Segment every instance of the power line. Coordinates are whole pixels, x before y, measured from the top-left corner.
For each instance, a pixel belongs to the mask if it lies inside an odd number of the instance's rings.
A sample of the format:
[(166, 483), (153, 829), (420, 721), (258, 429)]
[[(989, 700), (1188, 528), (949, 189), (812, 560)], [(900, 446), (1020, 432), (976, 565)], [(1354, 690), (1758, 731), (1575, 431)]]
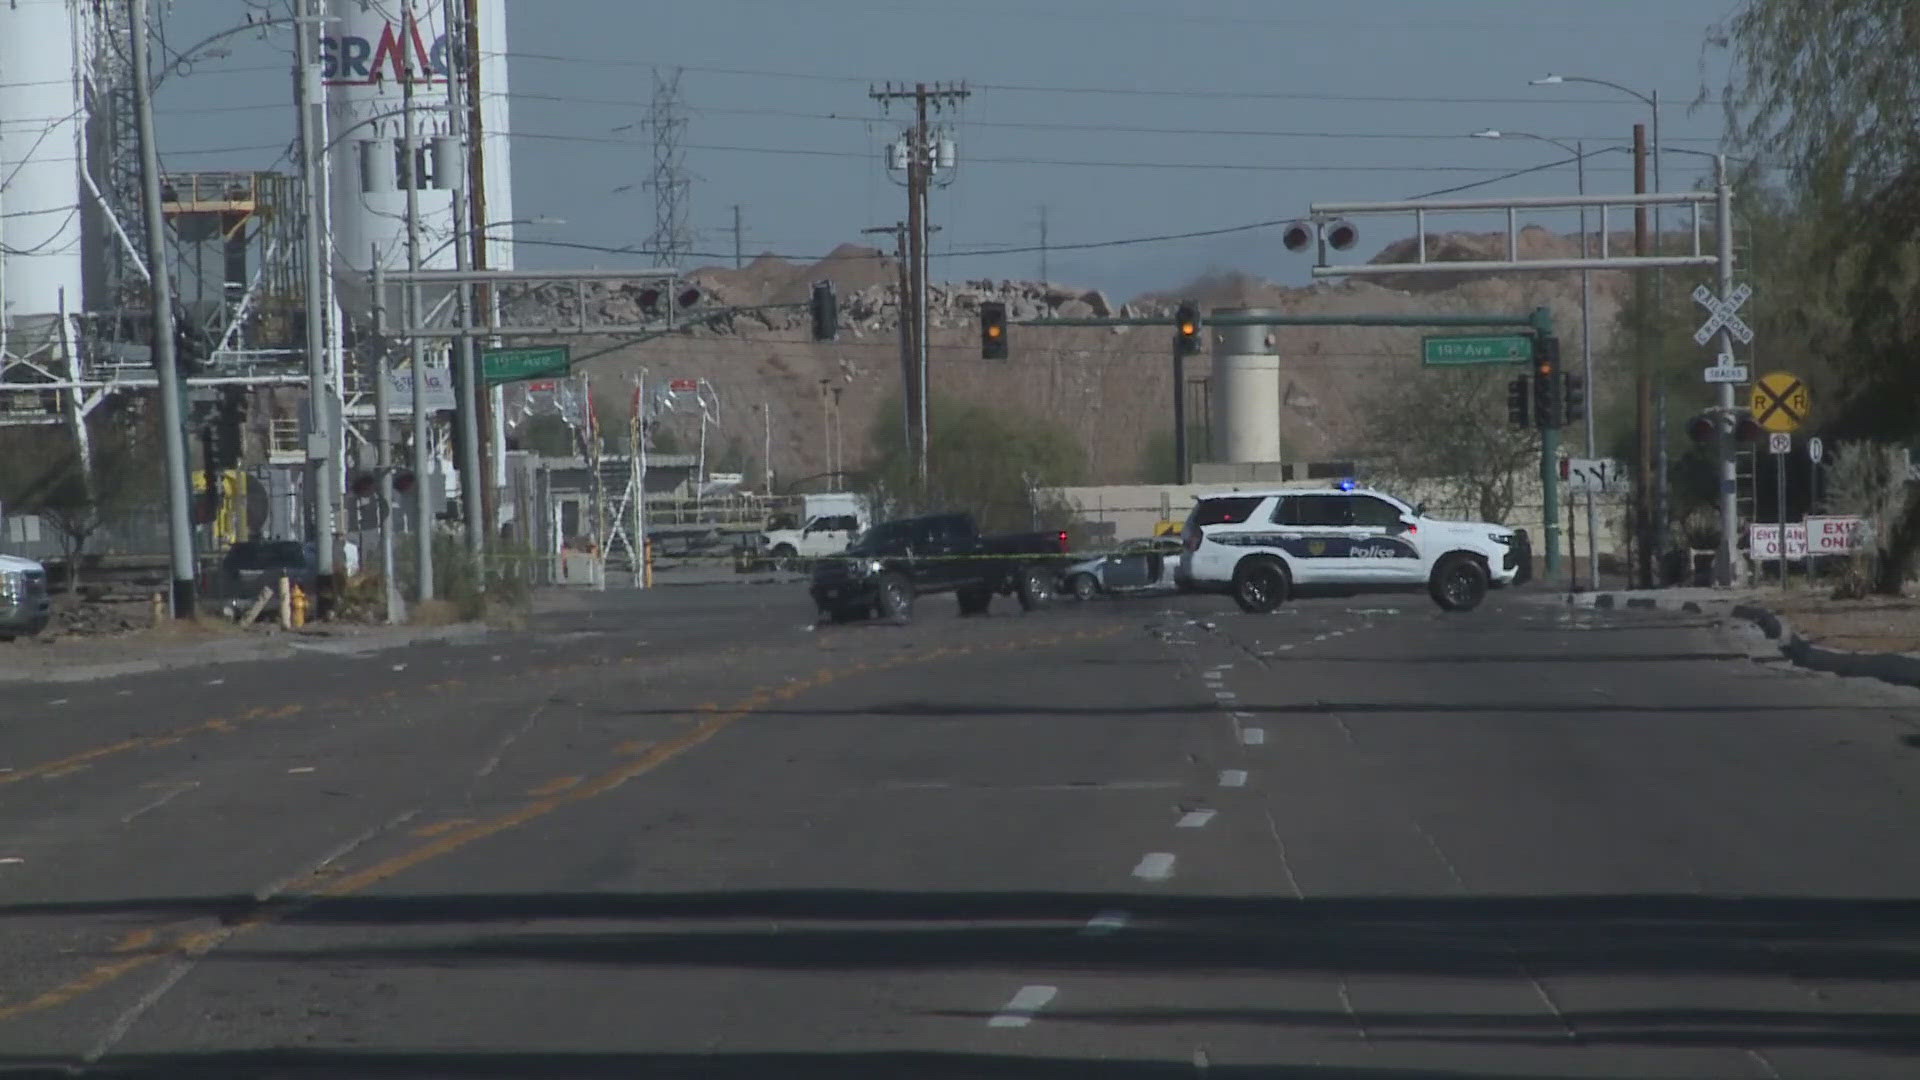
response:
[[(1340, 102), (1483, 104), (1586, 105), (1619, 107), (1619, 99), (1611, 97), (1570, 97), (1553, 95), (1453, 97), (1414, 94), (1404, 95), (1357, 95), (1296, 91), (1234, 91), (1199, 88), (1155, 88), (1104, 86), (1052, 86), (1028, 84), (971, 83), (981, 88), (1017, 93), (1082, 94), (1242, 100), (1294, 100)], [(675, 65), (686, 71), (713, 75), (800, 80), (847, 84), (869, 84), (885, 81), (881, 78), (761, 69), (681, 65)], [(508, 58), (549, 62), (620, 67), (654, 67), (659, 62), (629, 58), (618, 59), (513, 51), (502, 53)], [(1719, 99), (1707, 98), (1701, 104), (1717, 103)]]

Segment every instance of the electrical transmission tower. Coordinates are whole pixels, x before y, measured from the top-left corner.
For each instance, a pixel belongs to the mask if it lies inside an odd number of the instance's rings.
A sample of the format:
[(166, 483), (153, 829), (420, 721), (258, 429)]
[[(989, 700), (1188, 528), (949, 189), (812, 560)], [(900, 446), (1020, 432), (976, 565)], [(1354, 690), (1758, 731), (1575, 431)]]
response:
[(684, 153), (681, 140), (688, 122), (683, 113), (679, 92), (680, 68), (664, 76), (656, 69), (653, 73), (653, 94), (646, 125), (652, 133), (653, 167), (651, 176), (644, 184), (653, 191), (655, 202), (655, 225), (647, 245), (654, 252), (657, 266), (679, 266), (692, 255), (692, 237), (687, 224), (691, 178), (684, 166)]

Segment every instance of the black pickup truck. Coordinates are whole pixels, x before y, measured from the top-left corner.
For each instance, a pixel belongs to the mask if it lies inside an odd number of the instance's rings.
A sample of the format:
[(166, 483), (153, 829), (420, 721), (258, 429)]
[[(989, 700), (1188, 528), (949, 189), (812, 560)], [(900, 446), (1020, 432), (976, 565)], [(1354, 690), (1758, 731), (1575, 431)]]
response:
[(1055, 579), (1069, 552), (1067, 533), (1057, 531), (980, 537), (970, 514), (945, 514), (884, 522), (875, 526), (844, 555), (817, 561), (809, 591), (824, 621), (844, 622), (877, 616), (901, 623), (910, 621), (915, 597), (945, 592), (956, 593), (961, 615), (985, 614), (995, 595), (1015, 595), (1023, 610), (1032, 611), (1053, 599)]

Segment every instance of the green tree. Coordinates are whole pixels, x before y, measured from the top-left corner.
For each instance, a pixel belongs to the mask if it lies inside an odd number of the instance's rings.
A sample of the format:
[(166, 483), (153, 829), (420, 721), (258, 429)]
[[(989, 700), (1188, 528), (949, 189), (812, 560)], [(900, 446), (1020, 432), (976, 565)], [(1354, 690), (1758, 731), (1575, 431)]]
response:
[[(1086, 473), (1085, 453), (1072, 436), (1048, 420), (993, 406), (935, 398), (930, 403), (929, 485), (922, 491), (913, 470), (900, 424), (878, 423), (871, 436), (869, 474), (882, 499), (904, 512), (969, 511), (983, 530), (1000, 531), (1066, 527), (1072, 514), (1065, 506), (1038, 496), (1038, 490), (1081, 483)], [(882, 418), (901, 415), (897, 400), (877, 411)]]
[(1356, 455), (1390, 483), (1415, 484), (1434, 492), (1445, 504), (1472, 508), (1483, 521), (1500, 522), (1512, 514), (1521, 478), (1538, 469), (1540, 439), (1536, 430), (1511, 427), (1506, 414), (1506, 386), (1519, 369), (1501, 366), (1411, 371), (1400, 377), (1389, 376), (1363, 407)]
[[(1783, 325), (1756, 329), (1783, 332), (1774, 355), (1810, 358), (1832, 374), (1813, 388), (1830, 402), (1821, 412), (1823, 435), (1906, 441), (1920, 431), (1920, 366), (1911, 361), (1920, 348), (1920, 7), (1907, 0), (1751, 0), (1726, 21), (1714, 43), (1730, 52), (1732, 65), (1724, 100), (1739, 149), (1769, 164), (1784, 165), (1777, 198), (1790, 218), (1783, 240), (1755, 235), (1755, 252), (1774, 247), (1777, 271), (1770, 300), (1788, 311)], [(1876, 565), (1874, 589), (1898, 592), (1920, 548), (1920, 501), (1909, 498), (1882, 523), (1888, 535), (1902, 538)], [(1756, 190), (1761, 173), (1753, 172), (1742, 181), (1743, 199)]]

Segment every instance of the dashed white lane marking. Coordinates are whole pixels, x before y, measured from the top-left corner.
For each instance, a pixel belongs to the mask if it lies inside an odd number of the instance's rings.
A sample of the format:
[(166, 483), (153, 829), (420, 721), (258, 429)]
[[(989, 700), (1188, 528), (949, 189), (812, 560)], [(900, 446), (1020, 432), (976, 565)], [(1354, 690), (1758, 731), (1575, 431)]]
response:
[(1216, 810), (1208, 809), (1199, 809), (1184, 813), (1177, 822), (1176, 827), (1181, 828), (1204, 828), (1216, 814)]
[(1123, 910), (1113, 909), (1099, 912), (1087, 922), (1080, 932), (1084, 936), (1106, 936), (1123, 929), (1130, 920), (1130, 914)]
[(1047, 1005), (1057, 994), (1057, 987), (1041, 985), (1028, 985), (1018, 990), (1002, 1009), (988, 1020), (987, 1026), (998, 1028), (1028, 1026), (1036, 1012)]
[(1216, 699), (1223, 702), (1237, 700), (1237, 694), (1231, 691), (1221, 690), (1216, 690), (1215, 695)]
[(1176, 858), (1174, 854), (1163, 852), (1154, 852), (1144, 855), (1132, 872), (1134, 877), (1152, 881), (1164, 881), (1172, 876)]
[(70, 699), (63, 698), (51, 700), (47, 704), (50, 706), (57, 706), (67, 704)]
[(1328, 635), (1323, 633), (1314, 636), (1312, 640), (1315, 642), (1327, 641)]
[(1219, 786), (1226, 787), (1244, 787), (1248, 779), (1248, 774), (1246, 770), (1230, 769), (1220, 771), (1218, 779)]
[(159, 808), (179, 796), (200, 786), (199, 781), (185, 781), (171, 785), (165, 793), (156, 799), (123, 816), (122, 823), (127, 824), (142, 815)]
[(1257, 727), (1249, 727), (1242, 730), (1241, 735), (1243, 744), (1251, 746), (1264, 744), (1264, 729)]
[(225, 681), (224, 677), (207, 680), (206, 685), (211, 686), (219, 686), (224, 685)]
[(316, 767), (310, 766), (303, 766), (299, 767), (294, 767), (287, 770), (288, 774), (304, 774), (316, 772)]
[(15, 856), (0, 857), (0, 865), (13, 865), (24, 864), (24, 858)]

